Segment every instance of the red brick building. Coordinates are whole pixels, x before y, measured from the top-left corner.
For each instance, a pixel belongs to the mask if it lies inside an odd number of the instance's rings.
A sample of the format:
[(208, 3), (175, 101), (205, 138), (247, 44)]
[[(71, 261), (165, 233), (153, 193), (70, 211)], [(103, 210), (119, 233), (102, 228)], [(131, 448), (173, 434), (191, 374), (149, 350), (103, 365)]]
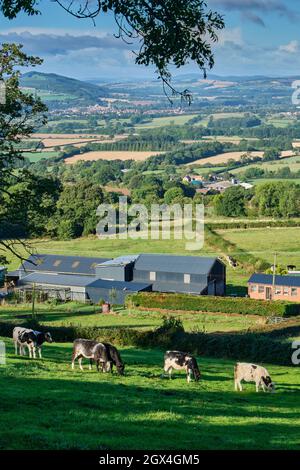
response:
[(295, 302), (300, 302), (300, 276), (276, 275), (275, 278), (275, 283), (273, 287), (273, 275), (254, 273), (248, 281), (248, 293), (250, 298), (265, 300), (283, 300)]

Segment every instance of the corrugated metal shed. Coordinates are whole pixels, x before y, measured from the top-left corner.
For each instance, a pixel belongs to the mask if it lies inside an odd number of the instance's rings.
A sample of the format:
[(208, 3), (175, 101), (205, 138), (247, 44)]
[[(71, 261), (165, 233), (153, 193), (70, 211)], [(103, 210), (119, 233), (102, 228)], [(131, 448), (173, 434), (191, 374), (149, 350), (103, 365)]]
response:
[(85, 287), (91, 283), (91, 276), (83, 276), (56, 274), (35, 273), (31, 273), (22, 278), (17, 285), (20, 286), (26, 284), (51, 285), (69, 287)]
[(184, 256), (157, 254), (141, 254), (135, 263), (135, 269), (145, 271), (182, 273), (199, 274), (209, 274), (215, 263), (219, 259), (211, 257)]
[[(86, 292), (90, 300), (94, 303), (98, 303), (102, 298), (102, 300), (118, 304), (124, 304), (126, 296), (134, 292), (147, 291), (152, 291), (152, 284), (130, 282), (114, 281), (105, 280), (101, 279), (98, 279), (86, 286)], [(114, 290), (114, 297), (112, 300), (112, 292)]]
[[(294, 276), (280, 275), (276, 275), (275, 278), (275, 285), (280, 286), (296, 287), (300, 287), (300, 277)], [(274, 284), (273, 283), (273, 275), (271, 274), (266, 274), (254, 273), (250, 278), (248, 282), (251, 283), (270, 285)]]
[(19, 267), (24, 271), (31, 272), (54, 272), (63, 274), (86, 275), (95, 276), (95, 266), (109, 260), (111, 258), (100, 258), (92, 257), (72, 256), (58, 255), (44, 254), (38, 254), (32, 255)]

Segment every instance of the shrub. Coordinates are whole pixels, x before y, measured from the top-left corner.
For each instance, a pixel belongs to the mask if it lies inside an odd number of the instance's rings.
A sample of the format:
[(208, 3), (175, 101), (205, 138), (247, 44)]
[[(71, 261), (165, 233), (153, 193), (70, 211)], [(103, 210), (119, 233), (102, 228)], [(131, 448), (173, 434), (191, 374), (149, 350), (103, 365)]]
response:
[(211, 296), (195, 296), (187, 294), (143, 293), (137, 293), (127, 297), (126, 302), (131, 301), (136, 307), (149, 308), (155, 308), (173, 310), (225, 313), (229, 313), (248, 314), (266, 316), (280, 316), (284, 317), (298, 315), (300, 314), (300, 304), (295, 304), (290, 302), (280, 301), (273, 302), (246, 298), (217, 297)]

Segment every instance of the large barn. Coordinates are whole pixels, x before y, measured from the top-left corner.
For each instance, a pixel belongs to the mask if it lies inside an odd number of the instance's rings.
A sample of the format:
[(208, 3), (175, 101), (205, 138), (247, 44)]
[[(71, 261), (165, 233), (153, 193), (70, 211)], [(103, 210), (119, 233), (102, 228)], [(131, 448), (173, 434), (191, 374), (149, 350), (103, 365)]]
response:
[(40, 254), (32, 255), (15, 271), (8, 273), (7, 278), (7, 284), (12, 283), (24, 297), (33, 290), (38, 291), (43, 298), (56, 298), (64, 301), (69, 300), (97, 303), (102, 300), (114, 303), (123, 304), (127, 295), (134, 292), (148, 291), (187, 293), (198, 295), (225, 295), (226, 289), (226, 274), (225, 265), (217, 258), (152, 254), (127, 255), (113, 259), (105, 258), (90, 258), (78, 256), (68, 256)]
[(141, 254), (137, 259), (134, 265), (133, 274), (133, 280), (136, 282), (151, 282), (153, 291), (166, 292), (188, 293), (202, 295), (217, 295), (221, 296), (225, 295), (226, 287), (226, 269), (224, 263), (217, 258), (206, 257), (180, 256), (160, 254)]

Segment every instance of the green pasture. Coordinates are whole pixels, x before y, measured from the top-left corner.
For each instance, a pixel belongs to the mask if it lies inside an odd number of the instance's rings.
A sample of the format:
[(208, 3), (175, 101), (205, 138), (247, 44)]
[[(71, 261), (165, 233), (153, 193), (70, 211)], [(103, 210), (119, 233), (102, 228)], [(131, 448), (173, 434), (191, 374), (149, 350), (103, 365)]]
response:
[(298, 369), (284, 367), (268, 366), (269, 372), (278, 386), (275, 394), (257, 393), (253, 384), (247, 384), (242, 392), (233, 392), (233, 362), (217, 359), (197, 358), (202, 377), (200, 382), (187, 384), (184, 373), (176, 373), (172, 380), (162, 377), (163, 351), (155, 350), (142, 350), (128, 347), (120, 350), (125, 364), (125, 376), (97, 373), (94, 367), (90, 372), (85, 361), (83, 373), (77, 368), (72, 372), (70, 365), (72, 347), (70, 343), (45, 345), (42, 360), (30, 360), (26, 357), (15, 357), (11, 339), (3, 338), (7, 348), (7, 364), (0, 366), (0, 384), (2, 395), (0, 406), (1, 418), (0, 449), (82, 449), (108, 450), (153, 449), (300, 449), (299, 379)]

